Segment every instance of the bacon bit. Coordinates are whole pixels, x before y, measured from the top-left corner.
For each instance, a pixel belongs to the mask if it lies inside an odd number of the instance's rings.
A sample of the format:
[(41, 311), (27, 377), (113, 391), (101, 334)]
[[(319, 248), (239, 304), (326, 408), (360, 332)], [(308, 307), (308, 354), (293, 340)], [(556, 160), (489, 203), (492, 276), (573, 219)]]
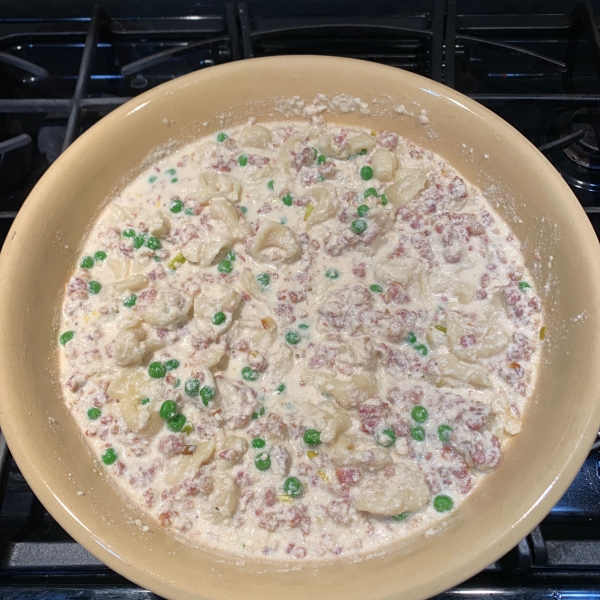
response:
[(509, 367), (512, 369), (520, 369), (521, 367), (521, 365), (520, 364), (516, 362), (513, 362), (509, 364)]
[(477, 340), (474, 334), (470, 333), (465, 335), (460, 338), (460, 343), (462, 347), (468, 348), (474, 346), (477, 342)]

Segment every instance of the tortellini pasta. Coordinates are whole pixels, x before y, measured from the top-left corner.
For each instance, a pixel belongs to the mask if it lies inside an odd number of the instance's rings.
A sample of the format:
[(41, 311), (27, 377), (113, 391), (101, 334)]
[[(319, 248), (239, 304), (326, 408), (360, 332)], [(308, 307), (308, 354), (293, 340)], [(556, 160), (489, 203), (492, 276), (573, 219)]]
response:
[(506, 348), (509, 340), (506, 331), (499, 325), (493, 321), (472, 323), (454, 313), (449, 313), (447, 320), (447, 333), (449, 350), (461, 360), (472, 361), (482, 358), (493, 356)]
[(372, 156), (371, 162), (371, 166), (373, 170), (373, 176), (381, 181), (389, 182), (393, 180), (394, 173), (398, 165), (396, 157), (391, 151), (381, 148), (377, 148)]
[(323, 393), (332, 395), (344, 408), (350, 408), (365, 401), (367, 399), (375, 395), (378, 391), (378, 386), (376, 377), (370, 373), (353, 375), (348, 381), (345, 381), (324, 373), (317, 373), (307, 372), (303, 374), (303, 379), (312, 384)]
[(137, 372), (132, 374), (123, 374), (111, 382), (107, 391), (110, 397), (119, 401), (118, 408), (128, 428), (138, 434), (145, 436), (155, 435), (162, 427), (164, 423), (157, 412), (148, 405), (142, 405), (141, 400), (148, 392), (148, 385), (147, 378), (144, 373)]
[(232, 477), (228, 475), (223, 474), (215, 480), (215, 487), (214, 492), (210, 495), (208, 503), (208, 511), (213, 520), (220, 521), (231, 517), (236, 511), (239, 499), (239, 489)]
[(243, 146), (249, 146), (254, 148), (265, 149), (272, 143), (272, 135), (269, 129), (260, 125), (247, 125), (243, 128), (238, 142)]
[(318, 224), (326, 221), (334, 217), (337, 213), (339, 209), (339, 203), (336, 197), (335, 192), (332, 188), (318, 186), (307, 190), (306, 195), (314, 199), (314, 203), (312, 203), (312, 210), (306, 220), (306, 227), (309, 229)]
[(423, 474), (419, 471), (404, 464), (394, 465), (395, 473), (392, 477), (385, 477), (378, 475), (373, 478), (364, 478), (355, 486), (351, 489), (351, 496), (357, 509), (378, 515), (391, 516), (407, 512), (414, 512), (429, 502), (430, 493)]
[(112, 343), (112, 355), (115, 363), (121, 366), (128, 366), (140, 364), (147, 354), (162, 347), (164, 345), (159, 339), (148, 339), (148, 335), (141, 322), (136, 318), (127, 322)]
[(486, 388), (491, 386), (489, 379), (485, 372), (480, 366), (462, 361), (451, 354), (447, 354), (431, 360), (428, 365), (426, 377), (427, 381), (438, 387), (460, 387), (467, 384), (477, 388)]
[(316, 146), (319, 151), (326, 156), (334, 158), (346, 158), (351, 155), (359, 153), (362, 150), (369, 150), (375, 146), (376, 142), (373, 136), (361, 132), (347, 137), (328, 135), (321, 136), (316, 142)]
[(141, 316), (145, 322), (157, 328), (173, 330), (186, 323), (190, 318), (190, 314), (192, 306), (192, 298), (184, 292), (176, 290), (161, 289), (157, 294), (153, 303), (145, 309)]
[[(241, 301), (241, 297), (239, 293), (229, 287), (214, 283), (210, 286), (206, 286), (201, 293), (194, 299), (194, 318), (199, 331), (215, 337), (217, 339), (230, 328), (233, 322), (234, 314)], [(223, 313), (226, 318), (224, 321), (215, 323), (213, 317), (218, 313)]]
[(254, 258), (262, 262), (273, 263), (291, 263), (298, 259), (302, 253), (302, 248), (294, 231), (284, 225), (268, 220), (264, 220), (261, 224), (251, 248), (251, 253)]
[(178, 458), (176, 464), (171, 467), (165, 476), (165, 482), (169, 485), (174, 485), (186, 477), (193, 478), (198, 472), (201, 466), (209, 461), (214, 452), (215, 444), (214, 440), (203, 440), (196, 443), (193, 453), (189, 455), (183, 455)]
[(223, 196), (229, 201), (235, 203), (239, 202), (241, 193), (241, 185), (233, 176), (223, 173), (218, 173), (207, 171), (203, 171), (198, 177), (196, 181), (189, 186), (185, 191), (184, 197), (196, 201), (202, 205), (206, 205), (212, 197)]
[(403, 168), (397, 170), (394, 176), (394, 183), (387, 187), (384, 192), (389, 202), (396, 207), (406, 205), (428, 186), (428, 179), (421, 171), (414, 169)]
[(149, 227), (149, 230), (151, 234), (160, 238), (164, 238), (168, 235), (170, 228), (170, 223), (167, 217), (160, 211), (156, 211), (152, 220)]

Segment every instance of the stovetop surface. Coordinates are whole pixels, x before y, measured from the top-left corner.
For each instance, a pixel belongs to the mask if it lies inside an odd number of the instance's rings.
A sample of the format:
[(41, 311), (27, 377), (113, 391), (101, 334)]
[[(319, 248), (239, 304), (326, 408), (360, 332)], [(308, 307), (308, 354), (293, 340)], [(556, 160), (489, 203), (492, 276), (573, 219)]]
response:
[[(257, 56), (315, 53), (359, 58), (410, 70), (448, 85), (488, 106), (544, 151), (580, 200), (600, 236), (600, 119), (600, 0), (579, 2), (522, 0), (484, 3), (474, 1), (424, 0), (393, 4), (384, 1), (308, 2), (281, 3), (276, 0), (234, 4), (214, 1), (201, 3), (107, 0), (95, 8), (93, 2), (58, 3), (36, 0), (22, 3), (0, 0), (0, 241), (4, 240), (14, 217), (37, 180), (75, 138), (121, 103), (159, 84), (198, 69)], [(600, 449), (593, 449), (567, 493), (538, 527), (513, 550), (473, 578), (438, 598), (600, 598)], [(130, 583), (100, 563), (66, 534), (35, 498), (0, 438), (0, 496), (5, 496), (0, 511), (0, 600), (39, 598), (148, 598), (156, 596)]]

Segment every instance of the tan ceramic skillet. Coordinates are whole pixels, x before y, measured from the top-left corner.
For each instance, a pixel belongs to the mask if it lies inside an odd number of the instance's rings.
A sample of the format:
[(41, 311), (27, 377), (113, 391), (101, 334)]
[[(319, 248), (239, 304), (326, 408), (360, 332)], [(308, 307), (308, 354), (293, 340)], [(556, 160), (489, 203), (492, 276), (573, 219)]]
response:
[[(280, 57), (245, 61), (200, 71), (153, 89), (111, 113), (73, 144), (52, 166), (32, 192), (11, 229), (0, 258), (0, 423), (16, 461), (37, 496), (63, 527), (87, 549), (117, 572), (167, 598), (254, 599), (265, 598), (351, 600), (427, 597), (468, 578), (509, 550), (542, 519), (564, 492), (585, 458), (600, 420), (600, 253), (597, 239), (581, 207), (557, 172), (528, 141), (494, 114), (464, 96), (422, 77), (373, 63), (324, 57)], [(319, 92), (330, 97), (345, 93), (363, 100), (362, 110), (348, 111), (348, 102), (328, 102), (327, 120), (394, 131), (445, 157), (472, 182), (482, 187), (519, 236), (529, 265), (543, 294), (548, 332), (539, 382), (520, 435), (509, 446), (503, 465), (486, 480), (451, 517), (442, 533), (417, 539), (382, 556), (354, 564), (296, 566), (292, 571), (253, 562), (243, 564), (183, 546), (154, 526), (145, 534), (131, 522), (137, 518), (101, 473), (64, 407), (56, 382), (56, 321), (64, 284), (74, 266), (80, 244), (105, 198), (134, 177), (151, 151), (175, 148), (199, 136), (244, 122), (250, 115), (263, 120), (283, 118), (277, 107), (299, 107), (301, 100), (312, 101)], [(408, 111), (428, 110), (429, 124), (392, 110), (403, 103)], [(543, 256), (534, 268), (534, 252)], [(281, 101), (298, 95), (297, 102)]]

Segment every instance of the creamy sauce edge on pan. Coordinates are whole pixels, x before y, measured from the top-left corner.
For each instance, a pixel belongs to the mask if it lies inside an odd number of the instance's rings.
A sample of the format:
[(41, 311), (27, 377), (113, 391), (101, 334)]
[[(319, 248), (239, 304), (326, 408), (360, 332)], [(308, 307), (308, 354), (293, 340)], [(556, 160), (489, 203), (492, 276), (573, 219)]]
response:
[(65, 291), (59, 336), (60, 374), (66, 404), (104, 471), (151, 523), (192, 544), (239, 556), (292, 561), (356, 559), (436, 527), (453, 513), (487, 474), (501, 466), (504, 448), (519, 431), (524, 410), (535, 385), (543, 328), (541, 303), (514, 234), (481, 194), (442, 158), (391, 132), (332, 126), (315, 117), (311, 122), (252, 123), (203, 138), (156, 163), (109, 202), (90, 232)]

